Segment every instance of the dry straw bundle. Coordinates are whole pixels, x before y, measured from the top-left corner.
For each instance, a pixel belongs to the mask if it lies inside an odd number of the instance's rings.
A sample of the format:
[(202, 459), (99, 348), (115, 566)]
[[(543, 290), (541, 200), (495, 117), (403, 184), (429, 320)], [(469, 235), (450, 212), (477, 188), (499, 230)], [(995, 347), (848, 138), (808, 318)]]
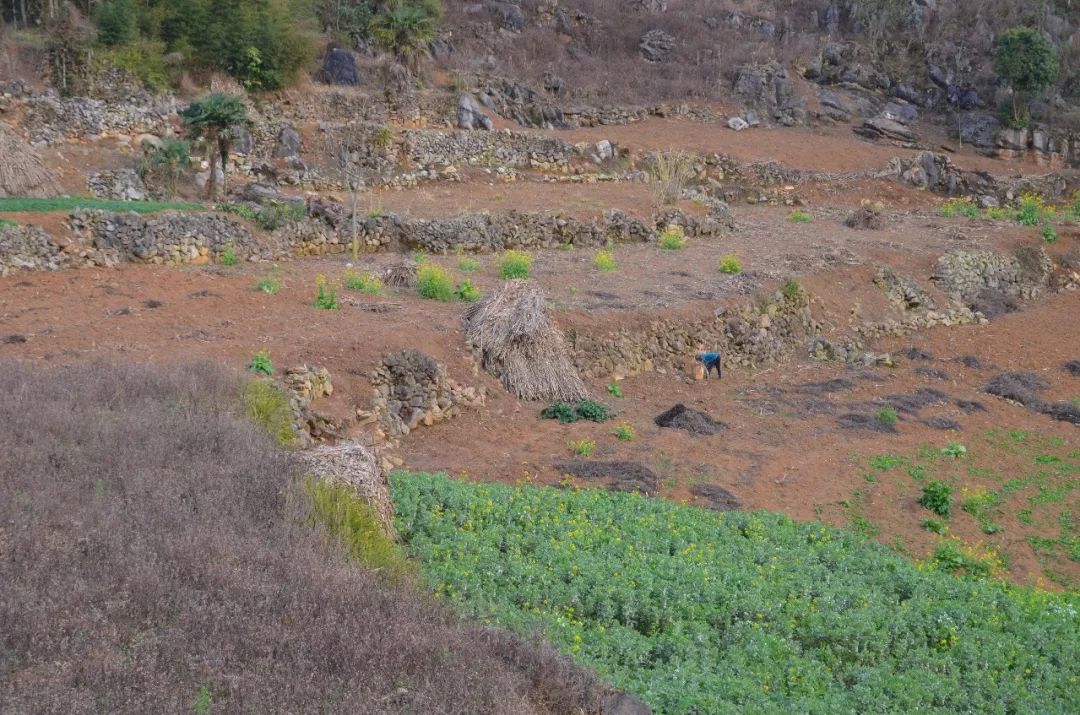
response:
[(5, 124), (0, 121), (0, 196), (25, 197), (50, 197), (60, 194), (60, 188), (52, 173), (45, 165), (35, 150)]
[(509, 392), (524, 400), (575, 402), (588, 396), (586, 388), (570, 359), (562, 332), (546, 312), (543, 294), (530, 282), (523, 280), (511, 280), (468, 309), (464, 317), (466, 338), (480, 357), (483, 368), (500, 379)]

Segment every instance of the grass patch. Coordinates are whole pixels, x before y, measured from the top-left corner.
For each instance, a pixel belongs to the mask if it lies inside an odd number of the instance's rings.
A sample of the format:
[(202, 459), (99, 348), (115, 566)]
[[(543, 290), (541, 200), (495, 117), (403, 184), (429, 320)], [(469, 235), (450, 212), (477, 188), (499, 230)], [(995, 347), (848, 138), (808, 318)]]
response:
[(112, 212), (123, 212), (152, 213), (169, 210), (204, 211), (208, 210), (206, 206), (201, 204), (182, 202), (136, 201), (123, 201), (80, 198), (36, 198), (0, 197), (0, 213), (12, 213), (25, 212), (29, 213), (46, 212), (71, 211), (78, 208), (102, 210)]
[(274, 368), (270, 356), (269, 351), (264, 349), (255, 353), (248, 365), (247, 370), (255, 374), (265, 376), (272, 376), (274, 373)]
[(736, 275), (741, 273), (743, 271), (740, 260), (733, 254), (727, 254), (721, 258), (718, 268), (721, 273), (728, 275)]
[(636, 436), (636, 430), (628, 423), (625, 422), (616, 427), (612, 434), (620, 441), (633, 441)]
[(946, 200), (940, 207), (940, 214), (946, 218), (950, 218), (961, 216), (971, 218), (979, 217), (980, 213), (978, 207), (973, 199), (969, 197), (959, 197)]
[(295, 446), (297, 438), (292, 424), (293, 418), (288, 395), (279, 386), (268, 380), (254, 380), (245, 385), (243, 391), (243, 402), (247, 416), (256, 424), (265, 429), (282, 448)]
[(595, 267), (599, 270), (605, 272), (611, 272), (617, 270), (617, 265), (613, 253), (607, 250), (599, 250), (594, 256), (593, 262)]
[(663, 231), (659, 237), (659, 248), (666, 250), (680, 250), (686, 247), (688, 240), (681, 226), (671, 226)]
[(280, 281), (276, 273), (272, 272), (267, 275), (258, 279), (252, 286), (252, 290), (272, 295), (277, 294), (280, 289)]
[(602, 403), (587, 399), (583, 399), (575, 405), (564, 402), (557, 402), (546, 408), (541, 413), (541, 417), (545, 419), (556, 419), (563, 424), (569, 424), (579, 421), (591, 421), (600, 423), (611, 419), (612, 415), (609, 407)]
[(525, 252), (514, 250), (509, 250), (504, 253), (500, 262), (500, 274), (503, 279), (528, 279), (533, 260), (532, 256)]
[(788, 215), (787, 220), (794, 223), (811, 223), (814, 219), (812, 214), (806, 211), (800, 210), (795, 210)]
[(347, 271), (344, 275), (343, 280), (344, 286), (350, 290), (357, 291), (366, 294), (376, 296), (381, 295), (384, 287), (382, 281), (374, 274), (369, 272), (361, 274), (354, 271)]
[(319, 481), (309, 480), (305, 486), (305, 490), (311, 500), (314, 518), (339, 540), (351, 558), (363, 565), (378, 570), (393, 582), (411, 580), (419, 577), (419, 567), (408, 559), (404, 549), (387, 536), (373, 507), (363, 500), (357, 497), (350, 487)]
[(590, 457), (596, 449), (596, 441), (589, 439), (582, 439), (568, 442), (568, 446), (575, 455), (583, 457)]
[(607, 388), (607, 392), (613, 397), (617, 398), (621, 398), (624, 396), (620, 385), (616, 382), (612, 382)]
[(819, 524), (799, 524), (779, 514), (735, 512), (720, 514), (630, 494), (458, 482), (444, 475), (397, 473), (391, 477), (399, 529), (435, 594), (468, 614), (525, 633), (542, 632), (558, 649), (597, 671), (614, 686), (640, 696), (656, 713), (785, 712), (994, 712), (1007, 704), (1014, 712), (1071, 712), (1080, 704), (1073, 664), (1080, 661), (1079, 598), (1024, 590), (991, 580), (961, 580), (947, 572), (954, 565), (977, 572), (980, 562), (949, 554), (921, 569), (873, 541)]
[(481, 264), (473, 258), (461, 258), (458, 262), (457, 266), (460, 271), (467, 274), (474, 273), (481, 269)]
[(887, 406), (880, 409), (876, 415), (876, 419), (882, 424), (889, 426), (894, 426), (898, 420), (898, 414), (896, 409), (890, 406)]
[(417, 291), (421, 297), (442, 302), (449, 302), (455, 299), (452, 277), (449, 272), (438, 264), (424, 261), (419, 267), (417, 273)]
[(1058, 235), (1055, 229), (1052, 225), (1047, 224), (1043, 226), (1040, 233), (1042, 237), (1047, 244), (1052, 244), (1056, 242), (1058, 238)]
[(221, 255), (221, 264), (230, 267), (238, 265), (240, 260), (235, 251), (235, 247), (230, 242), (225, 248)]

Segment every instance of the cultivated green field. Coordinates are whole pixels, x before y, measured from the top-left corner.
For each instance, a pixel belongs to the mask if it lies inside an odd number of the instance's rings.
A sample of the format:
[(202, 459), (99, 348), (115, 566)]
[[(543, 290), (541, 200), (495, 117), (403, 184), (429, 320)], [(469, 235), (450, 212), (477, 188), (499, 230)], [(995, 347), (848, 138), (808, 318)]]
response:
[(436, 594), (469, 614), (522, 632), (541, 631), (561, 650), (598, 671), (615, 686), (639, 695), (658, 713), (914, 713), (1080, 713), (1080, 597), (1022, 589), (999, 581), (957, 577), (928, 564), (916, 565), (853, 532), (797, 522), (773, 513), (715, 513), (628, 494), (465, 483), (443, 475), (399, 473), (392, 478), (398, 528)]
[(206, 206), (193, 203), (145, 201), (121, 201), (66, 197), (62, 198), (36, 198), (0, 197), (0, 213), (32, 212), (37, 213), (63, 211), (69, 211), (79, 208), (118, 212), (152, 213), (168, 210), (206, 210)]

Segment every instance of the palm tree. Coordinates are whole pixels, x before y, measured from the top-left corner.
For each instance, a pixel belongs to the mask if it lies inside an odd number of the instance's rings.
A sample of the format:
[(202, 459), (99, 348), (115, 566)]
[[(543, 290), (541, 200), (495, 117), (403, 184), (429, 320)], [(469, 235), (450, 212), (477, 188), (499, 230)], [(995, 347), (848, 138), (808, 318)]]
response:
[(439, 0), (391, 0), (372, 21), (372, 34), (384, 49), (395, 54), (401, 63), (415, 71), (419, 58), (434, 35), (443, 10)]
[(220, 161), (223, 179), (223, 192), (227, 181), (227, 164), (231, 150), (233, 129), (249, 123), (246, 108), (241, 97), (222, 93), (213, 93), (200, 100), (196, 100), (179, 114), (193, 139), (205, 138), (209, 153), (210, 175), (208, 185), (208, 195), (211, 201), (215, 199), (217, 186), (215, 168), (215, 157)]

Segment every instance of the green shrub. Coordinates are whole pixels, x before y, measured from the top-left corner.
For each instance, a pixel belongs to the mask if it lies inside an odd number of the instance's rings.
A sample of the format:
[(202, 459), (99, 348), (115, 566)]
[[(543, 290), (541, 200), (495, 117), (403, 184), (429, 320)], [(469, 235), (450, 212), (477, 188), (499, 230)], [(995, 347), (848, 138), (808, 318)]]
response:
[(781, 292), (785, 299), (792, 302), (801, 301), (804, 295), (804, 291), (799, 283), (793, 279), (788, 279), (781, 287)]
[(165, 59), (166, 46), (163, 42), (151, 40), (139, 40), (110, 48), (102, 52), (98, 58), (101, 63), (114, 67), (128, 73), (154, 92), (165, 92), (173, 85), (173, 78)]
[(1052, 225), (1046, 224), (1041, 230), (1041, 236), (1047, 244), (1052, 244), (1056, 242), (1058, 238), (1058, 234)]
[(620, 441), (633, 441), (636, 436), (636, 432), (632, 425), (625, 422), (616, 427), (612, 434)]
[(263, 349), (255, 353), (248, 365), (248, 370), (256, 374), (266, 376), (272, 376), (274, 373), (274, 368), (268, 350)]
[(896, 424), (898, 420), (898, 415), (896, 410), (893, 407), (887, 406), (879, 410), (876, 416), (878, 421), (883, 424), (891, 426)]
[(920, 522), (921, 526), (928, 531), (939, 535), (943, 534), (948, 530), (944, 523), (933, 519), (925, 519)]
[(594, 265), (598, 270), (606, 272), (611, 272), (616, 270), (617, 264), (611, 251), (605, 250), (599, 250), (594, 257)]
[(221, 255), (221, 263), (226, 266), (232, 267), (238, 265), (240, 261), (235, 251), (234, 245), (230, 242), (226, 246)]
[(943, 217), (950, 218), (958, 216), (962, 216), (972, 218), (979, 216), (979, 210), (973, 199), (969, 197), (959, 197), (946, 200), (940, 207), (940, 213)]
[(345, 287), (351, 290), (360, 292), (371, 295), (380, 295), (383, 290), (383, 284), (381, 280), (371, 272), (362, 274), (350, 270), (346, 272), (343, 279)]
[(474, 285), (470, 279), (465, 279), (460, 283), (455, 291), (455, 296), (459, 301), (466, 302), (476, 302), (482, 297), (482, 293), (480, 289)]
[(668, 250), (682, 250), (687, 244), (687, 239), (681, 226), (671, 226), (663, 231), (660, 235), (659, 240), (659, 245), (661, 249)]
[(278, 293), (280, 287), (280, 283), (279, 279), (275, 273), (271, 273), (257, 280), (252, 289), (259, 292), (267, 293), (272, 295)]
[(255, 224), (264, 231), (271, 232), (281, 227), (298, 221), (306, 216), (306, 207), (302, 205), (274, 202), (260, 208), (255, 215)]
[(741, 263), (737, 257), (731, 254), (727, 254), (721, 258), (719, 266), (720, 272), (729, 275), (736, 275), (741, 273), (742, 271)]
[(137, 37), (139, 16), (135, 0), (105, 0), (98, 6), (95, 18), (98, 26), (98, 40), (107, 47), (113, 47), (130, 42)]
[(1025, 126), (1029, 113), (1022, 101), (1046, 90), (1057, 80), (1060, 68), (1057, 50), (1038, 28), (1022, 26), (1006, 30), (997, 39), (994, 67), (999, 77), (1013, 88), (1011, 126), (1015, 128)]
[(595, 441), (590, 439), (583, 439), (568, 442), (568, 446), (575, 455), (583, 457), (588, 457), (592, 455), (596, 447)]
[(505, 279), (527, 279), (530, 271), (533, 259), (529, 254), (521, 251), (513, 250), (507, 250), (503, 256), (500, 265), (500, 275)]
[(814, 218), (812, 214), (806, 211), (800, 210), (794, 210), (788, 216), (788, 221), (796, 223), (807, 223), (812, 222)]
[(922, 490), (922, 495), (919, 500), (920, 505), (941, 517), (948, 518), (951, 512), (953, 490), (950, 486), (940, 481), (935, 480), (926, 484)]
[(1016, 214), (1016, 219), (1021, 225), (1030, 226), (1035, 226), (1039, 224), (1043, 217), (1046, 210), (1046, 207), (1041, 197), (1037, 195), (1029, 193), (1025, 193), (1020, 198), (1018, 208)]
[(191, 165), (190, 143), (185, 140), (168, 137), (163, 139), (161, 145), (153, 149), (140, 163), (138, 170), (141, 177), (150, 183), (160, 185), (169, 198), (175, 195), (177, 184)]
[(943, 455), (958, 459), (966, 454), (967, 450), (965, 446), (959, 443), (953, 442), (940, 450)]
[(405, 551), (388, 536), (375, 509), (354, 493), (350, 487), (323, 481), (309, 480), (306, 486), (306, 491), (311, 500), (315, 519), (324, 525), (331, 534), (338, 538), (352, 559), (369, 568), (376, 569), (393, 581), (412, 580), (419, 577), (419, 567), (407, 558)]
[(608, 393), (612, 396), (616, 398), (622, 398), (624, 395), (620, 385), (616, 382), (612, 382), (607, 388)]
[(1080, 662), (1080, 601), (1075, 594), (1059, 595), (1019, 588), (991, 580), (960, 580), (939, 568), (921, 569), (881, 545), (851, 532), (762, 512), (713, 512), (631, 494), (460, 482), (443, 475), (397, 473), (391, 477), (397, 526), (433, 592), (468, 615), (527, 634), (542, 633), (562, 652), (596, 671), (614, 687), (638, 695), (656, 713), (830, 713), (999, 712), (1005, 702), (1015, 712), (1075, 712), (1078, 700), (1073, 663)]
[(450, 273), (443, 267), (435, 263), (425, 262), (420, 265), (417, 275), (417, 289), (420, 296), (428, 299), (446, 302), (454, 300), (454, 288)]
[(256, 424), (264, 428), (281, 447), (293, 447), (296, 443), (296, 434), (293, 427), (293, 417), (288, 394), (273, 382), (266, 380), (253, 380), (244, 386), (243, 401), (247, 415)]
[(328, 283), (327, 279), (322, 275), (318, 275), (316, 279), (317, 294), (314, 303), (315, 308), (327, 310), (338, 310), (340, 307), (337, 287)]
[(983, 217), (989, 220), (997, 221), (1004, 220), (1010, 217), (1010, 212), (1005, 207), (989, 207), (983, 212)]
[(587, 399), (582, 399), (575, 405), (564, 402), (557, 402), (546, 408), (541, 413), (541, 417), (547, 419), (556, 419), (563, 424), (567, 424), (582, 420), (592, 421), (600, 423), (609, 420), (612, 415), (608, 406), (602, 403)]
[(481, 266), (479, 262), (471, 258), (463, 258), (458, 261), (458, 269), (464, 273), (473, 273), (480, 270)]

